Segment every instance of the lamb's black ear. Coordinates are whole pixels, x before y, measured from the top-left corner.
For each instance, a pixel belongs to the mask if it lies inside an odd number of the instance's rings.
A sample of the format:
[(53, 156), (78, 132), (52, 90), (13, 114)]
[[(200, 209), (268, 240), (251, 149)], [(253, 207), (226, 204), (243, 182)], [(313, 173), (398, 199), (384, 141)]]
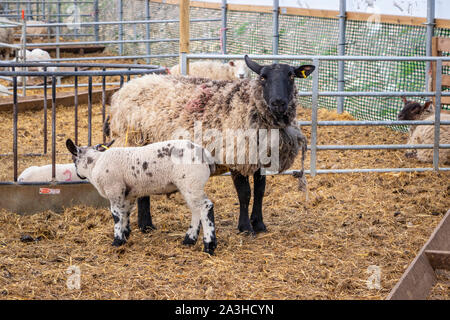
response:
[(106, 151), (115, 141), (116, 140), (112, 140), (112, 141), (106, 144), (100, 144), (95, 147), (96, 150), (102, 152)]
[(249, 69), (250, 69), (259, 75), (263, 66), (260, 65), (249, 58), (248, 55), (245, 55), (244, 58), (245, 62)]
[(70, 152), (72, 154), (75, 156), (77, 156), (78, 150), (77, 146), (75, 145), (71, 139), (67, 139), (66, 142), (66, 146), (67, 148)]
[(315, 66), (311, 65), (303, 65), (294, 69), (294, 74), (295, 72), (296, 77), (302, 78), (306, 78), (315, 70)]
[(405, 98), (407, 97), (402, 96), (401, 98), (404, 104), (406, 105), (408, 102), (409, 101)]

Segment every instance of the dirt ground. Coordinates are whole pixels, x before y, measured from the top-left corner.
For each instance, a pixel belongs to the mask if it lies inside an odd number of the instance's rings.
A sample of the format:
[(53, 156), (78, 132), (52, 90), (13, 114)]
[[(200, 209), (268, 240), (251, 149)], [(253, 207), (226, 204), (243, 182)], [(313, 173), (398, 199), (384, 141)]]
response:
[[(84, 207), (67, 208), (62, 214), (47, 212), (24, 217), (0, 209), (0, 299), (385, 299), (450, 206), (450, 173), (424, 173), (356, 174), (331, 174), (308, 177), (309, 199), (297, 189), (297, 181), (291, 176), (268, 176), (263, 210), (268, 232), (253, 237), (237, 233), (238, 201), (230, 177), (212, 177), (208, 183), (207, 193), (215, 205), (218, 247), (214, 256), (202, 253), (202, 243), (186, 248), (181, 243), (190, 221), (190, 213), (179, 193), (168, 199), (164, 196), (152, 196), (151, 208), (157, 230), (145, 235), (138, 231), (135, 211), (132, 215), (132, 234), (128, 244), (118, 249), (112, 247), (113, 223), (109, 210)], [(428, 166), (402, 156), (404, 151), (326, 151), (318, 153), (318, 168), (387, 168)], [(405, 143), (407, 135), (384, 127), (319, 127), (318, 144), (388, 144)], [(19, 154), (43, 152), (42, 111), (19, 113)], [(73, 107), (57, 107), (57, 163), (71, 161), (64, 146), (65, 139), (74, 137)], [(12, 153), (12, 113), (2, 112), (0, 116), (0, 154)], [(450, 299), (449, 278), (444, 274), (430, 295), (431, 299)], [(79, 290), (69, 290), (65, 282), (71, 277), (66, 270), (71, 266), (79, 267), (82, 286)], [(93, 105), (93, 143), (101, 142), (101, 106)], [(12, 178), (12, 156), (0, 158), (0, 180), (9, 182)], [(381, 268), (381, 289), (368, 289), (367, 281), (371, 274), (367, 269), (373, 265)], [(50, 163), (50, 157), (19, 157), (19, 173), (30, 165)], [(87, 106), (80, 106), (80, 144), (87, 144)], [(352, 117), (320, 109), (319, 120), (348, 120)], [(299, 119), (310, 119), (310, 109), (299, 109)], [(20, 241), (26, 234), (37, 240), (29, 242)], [(298, 158), (293, 168), (301, 168)], [(309, 140), (309, 127), (304, 129)]]

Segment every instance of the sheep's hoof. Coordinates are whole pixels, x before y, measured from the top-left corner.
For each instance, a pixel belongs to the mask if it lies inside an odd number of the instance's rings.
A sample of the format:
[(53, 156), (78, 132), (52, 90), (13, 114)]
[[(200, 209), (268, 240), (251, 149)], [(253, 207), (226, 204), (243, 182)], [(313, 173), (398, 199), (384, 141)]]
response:
[(238, 229), (240, 233), (244, 233), (246, 235), (254, 235), (256, 234), (253, 228), (250, 224), (241, 224), (243, 225), (238, 225)]
[(211, 255), (214, 255), (214, 250), (216, 249), (217, 245), (218, 244), (214, 241), (212, 241), (208, 243), (204, 242), (204, 249), (203, 251)]
[(197, 240), (198, 239), (193, 239), (187, 234), (186, 234), (184, 239), (183, 241), (183, 245), (195, 245), (195, 244)]
[(254, 231), (257, 233), (262, 232), (266, 232), (267, 230), (266, 226), (265, 225), (262, 221), (254, 221), (256, 222), (252, 222), (252, 226)]
[(149, 225), (141, 227), (139, 227), (141, 232), (144, 233), (148, 233), (152, 231), (158, 229), (152, 224)]
[(118, 247), (121, 246), (126, 243), (126, 240), (121, 239), (117, 238), (114, 238), (114, 240), (112, 244), (112, 246)]

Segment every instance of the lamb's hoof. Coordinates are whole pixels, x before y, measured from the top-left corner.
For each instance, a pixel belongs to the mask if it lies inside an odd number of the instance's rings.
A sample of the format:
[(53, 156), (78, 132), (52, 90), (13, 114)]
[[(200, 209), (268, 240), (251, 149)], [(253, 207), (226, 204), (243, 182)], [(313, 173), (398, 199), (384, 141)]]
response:
[(214, 250), (215, 250), (217, 246), (217, 242), (213, 241), (208, 243), (204, 242), (204, 249), (203, 251), (211, 255), (214, 255)]
[(254, 221), (256, 222), (252, 222), (252, 225), (253, 229), (256, 233), (265, 232), (267, 231), (267, 229), (265, 225), (262, 221)]
[(140, 231), (145, 234), (157, 229), (152, 223), (151, 225), (150, 225), (139, 227)]
[(195, 244), (197, 240), (198, 239), (194, 239), (190, 238), (190, 237), (187, 233), (183, 241), (183, 245), (195, 245)]
[(118, 247), (121, 246), (126, 243), (126, 240), (121, 239), (117, 238), (114, 238), (114, 240), (112, 244), (112, 246)]

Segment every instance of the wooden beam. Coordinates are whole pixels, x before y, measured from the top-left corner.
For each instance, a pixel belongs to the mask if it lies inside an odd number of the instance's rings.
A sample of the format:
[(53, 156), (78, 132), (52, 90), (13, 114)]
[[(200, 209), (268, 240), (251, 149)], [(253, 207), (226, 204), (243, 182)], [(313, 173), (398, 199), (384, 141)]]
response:
[(448, 251), (450, 244), (449, 238), (450, 232), (450, 209), (446, 214), (439, 224), (435, 229), (430, 238), (407, 269), (390, 293), (387, 298), (389, 300), (419, 300), (426, 299), (428, 296), (430, 291), (437, 281), (433, 267), (428, 258), (425, 252), (428, 250), (443, 251), (441, 250)]
[[(43, 96), (36, 96), (18, 97), (18, 112), (33, 110), (39, 110), (43, 109), (44, 100)], [(74, 92), (62, 92), (56, 94), (56, 104), (66, 106), (74, 106)], [(0, 98), (0, 111), (12, 111), (13, 107), (12, 99), (8, 97), (9, 98)], [(92, 103), (98, 103), (102, 101), (102, 90), (101, 89), (97, 90), (92, 90)], [(82, 91), (78, 93), (78, 101), (79, 105), (88, 103), (88, 91)], [(105, 93), (106, 95), (106, 101), (109, 101), (112, 94), (120, 88), (116, 88), (107, 88)], [(47, 105), (51, 107), (51, 94), (47, 98)]]
[(437, 37), (437, 51), (442, 52), (450, 52), (450, 38)]
[(430, 264), (433, 268), (434, 269), (450, 270), (450, 251), (432, 250), (427, 250), (426, 249), (425, 254), (428, 259)]

